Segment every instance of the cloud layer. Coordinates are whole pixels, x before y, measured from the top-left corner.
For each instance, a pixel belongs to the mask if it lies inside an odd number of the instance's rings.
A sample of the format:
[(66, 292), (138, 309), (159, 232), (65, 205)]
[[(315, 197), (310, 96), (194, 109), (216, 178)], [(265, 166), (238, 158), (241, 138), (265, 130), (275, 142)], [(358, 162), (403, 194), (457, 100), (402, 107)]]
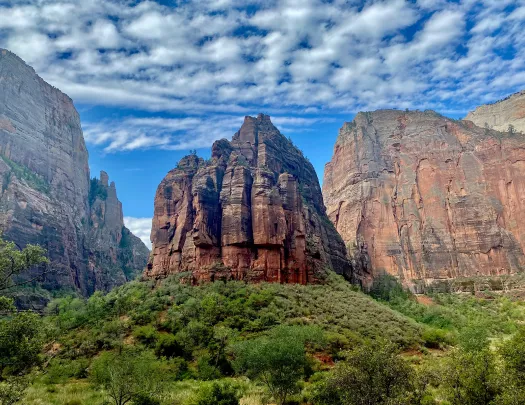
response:
[(295, 117), (322, 116), (388, 107), (405, 108), (432, 108), (444, 112), (464, 113), (475, 105), (498, 99), (525, 86), (525, 7), (521, 0), (250, 0), (195, 0), (176, 1), (177, 7), (168, 7), (152, 1), (110, 0), (84, 0), (80, 2), (65, 0), (13, 0), (0, 4), (0, 45), (17, 53), (30, 64), (49, 82), (69, 94), (77, 103), (124, 107), (155, 113), (176, 114), (184, 118), (127, 119), (122, 123), (108, 122), (86, 125), (87, 140), (113, 151), (147, 148), (196, 148), (210, 145), (213, 140), (231, 133), (238, 120), (232, 117), (260, 111)]
[(128, 217), (124, 217), (124, 221), (125, 225), (133, 234), (141, 239), (147, 247), (151, 250), (152, 246), (150, 239), (150, 235), (152, 226), (152, 218), (142, 218)]

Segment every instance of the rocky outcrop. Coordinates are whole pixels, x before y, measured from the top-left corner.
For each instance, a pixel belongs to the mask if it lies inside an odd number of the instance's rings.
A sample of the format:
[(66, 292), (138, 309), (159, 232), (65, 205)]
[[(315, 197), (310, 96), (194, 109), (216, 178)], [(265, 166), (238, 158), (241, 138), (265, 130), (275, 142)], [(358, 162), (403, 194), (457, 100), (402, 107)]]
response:
[(29, 243), (42, 245), (48, 252), (53, 272), (47, 275), (42, 285), (47, 289), (74, 288), (87, 295), (98, 289), (106, 290), (115, 285), (120, 284), (143, 268), (147, 262), (148, 250), (138, 239), (131, 236), (123, 223), (121, 205), (117, 198), (114, 184), (108, 186), (106, 173), (101, 175), (101, 180), (90, 181), (87, 152), (78, 115), (70, 98), (38, 77), (34, 70), (12, 53), (0, 49), (0, 229), (6, 238), (14, 241), (21, 247)]
[(326, 166), (323, 187), (323, 193), (329, 216), (346, 243), (350, 256), (369, 278), (384, 271), (396, 276), (408, 284), (424, 284), (439, 279), (449, 279), (461, 276), (510, 274), (522, 270), (525, 263), (523, 248), (525, 244), (525, 163), (525, 135), (502, 133), (479, 127), (468, 121), (454, 121), (431, 111), (423, 112), (403, 112), (395, 110), (358, 113), (353, 122), (344, 124), (335, 145), (333, 158)]
[(155, 208), (151, 238), (154, 248), (144, 277), (159, 278), (175, 273), (190, 272), (193, 282), (229, 279), (298, 283), (316, 282), (329, 268), (351, 279), (353, 275), (346, 254), (344, 244), (327, 217), (318, 180), (313, 167), (296, 147), (273, 126), (268, 116), (260, 115), (256, 118), (246, 117), (240, 131), (235, 134), (232, 141), (220, 140), (213, 145), (211, 159), (206, 161), (193, 155), (183, 158), (175, 169), (169, 172), (158, 188), (155, 199)]
[(509, 125), (513, 131), (525, 133), (525, 90), (524, 90), (492, 104), (481, 105), (467, 115), (465, 119), (474, 122), (477, 126), (493, 129), (504, 132), (509, 132)]

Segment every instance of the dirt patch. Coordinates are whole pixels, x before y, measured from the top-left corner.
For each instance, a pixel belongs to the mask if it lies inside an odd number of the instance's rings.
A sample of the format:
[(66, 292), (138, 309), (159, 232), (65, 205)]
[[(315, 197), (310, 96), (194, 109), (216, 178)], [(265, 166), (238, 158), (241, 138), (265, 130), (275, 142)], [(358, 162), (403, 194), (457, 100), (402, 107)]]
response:
[(433, 300), (429, 297), (425, 295), (421, 294), (415, 296), (418, 302), (424, 305), (429, 306), (434, 305), (434, 304)]

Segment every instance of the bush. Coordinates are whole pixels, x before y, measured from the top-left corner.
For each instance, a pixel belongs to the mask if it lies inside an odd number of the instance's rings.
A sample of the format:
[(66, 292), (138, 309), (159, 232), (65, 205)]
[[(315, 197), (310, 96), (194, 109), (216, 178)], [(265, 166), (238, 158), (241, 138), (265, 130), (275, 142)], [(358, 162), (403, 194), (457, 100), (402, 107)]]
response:
[(157, 339), (155, 347), (155, 355), (158, 357), (163, 357), (170, 358), (182, 356), (184, 352), (181, 346), (177, 341), (176, 337), (171, 334), (160, 334)]
[(47, 384), (57, 384), (66, 382), (70, 378), (77, 378), (75, 379), (87, 378), (88, 374), (88, 368), (90, 363), (88, 359), (80, 359), (76, 360), (60, 359), (54, 358), (56, 359), (51, 360), (47, 369), (43, 380)]
[(409, 364), (398, 355), (398, 350), (396, 346), (386, 342), (367, 344), (361, 346), (349, 353), (346, 361), (338, 363), (336, 367), (332, 370), (325, 381), (320, 384), (314, 396), (314, 403), (321, 405), (384, 405), (398, 403), (404, 403), (417, 404), (412, 400), (404, 402), (409, 395), (413, 391), (412, 386), (413, 372)]
[(133, 331), (133, 335), (139, 342), (149, 347), (154, 346), (157, 340), (158, 336), (158, 332), (154, 327), (150, 325), (145, 325), (147, 326), (142, 326)]
[(198, 398), (195, 405), (239, 405), (240, 395), (237, 389), (233, 385), (229, 384), (224, 384), (214, 383), (211, 387), (207, 387), (202, 390), (199, 394)]
[(157, 399), (147, 394), (143, 393), (138, 393), (140, 394), (136, 394), (133, 398), (133, 405), (159, 405), (161, 404), (160, 400)]
[(442, 349), (453, 342), (448, 332), (441, 329), (433, 328), (430, 327), (423, 330), (422, 339), (425, 346), (426, 347), (434, 349)]

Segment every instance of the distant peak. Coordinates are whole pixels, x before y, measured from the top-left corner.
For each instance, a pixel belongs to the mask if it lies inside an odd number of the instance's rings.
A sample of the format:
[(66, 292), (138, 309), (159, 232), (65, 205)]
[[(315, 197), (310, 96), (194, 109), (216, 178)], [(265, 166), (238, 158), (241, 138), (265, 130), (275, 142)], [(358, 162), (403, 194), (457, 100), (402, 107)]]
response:
[(106, 171), (101, 171), (100, 174), (100, 181), (104, 186), (108, 186), (109, 184), (109, 176)]
[(266, 121), (271, 122), (271, 119), (269, 115), (266, 115), (262, 113), (259, 113), (257, 117), (257, 120), (260, 121)]
[(249, 116), (245, 116), (244, 120), (244, 124), (252, 123), (256, 122), (257, 123), (270, 123), (271, 125), (271, 119), (269, 115), (266, 115), (262, 113), (260, 113), (255, 117)]

